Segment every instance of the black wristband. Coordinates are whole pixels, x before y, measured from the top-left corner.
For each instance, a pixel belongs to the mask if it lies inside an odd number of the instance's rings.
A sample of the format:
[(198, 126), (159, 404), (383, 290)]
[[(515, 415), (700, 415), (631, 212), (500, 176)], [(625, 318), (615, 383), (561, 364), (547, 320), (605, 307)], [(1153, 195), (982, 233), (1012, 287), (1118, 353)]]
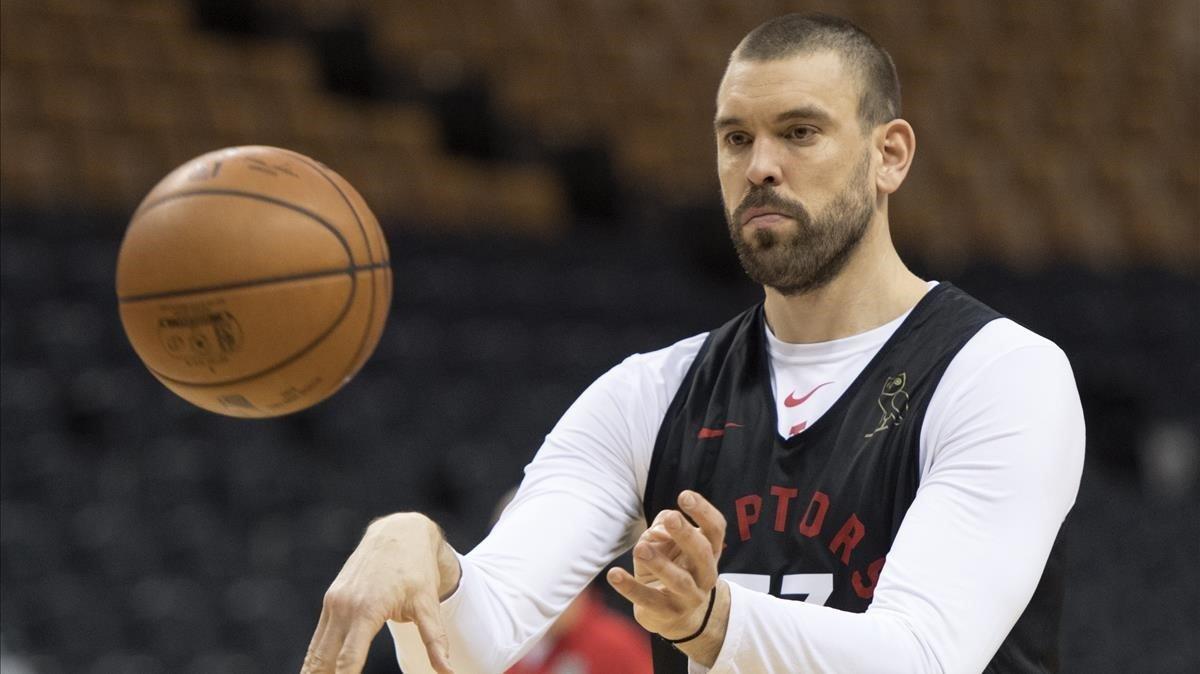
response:
[(705, 614), (702, 623), (695, 633), (679, 639), (667, 639), (663, 637), (669, 644), (678, 644), (694, 640), (702, 634), (706, 628), (715, 604), (716, 592), (718, 591), (715, 584), (710, 593), (710, 600)]

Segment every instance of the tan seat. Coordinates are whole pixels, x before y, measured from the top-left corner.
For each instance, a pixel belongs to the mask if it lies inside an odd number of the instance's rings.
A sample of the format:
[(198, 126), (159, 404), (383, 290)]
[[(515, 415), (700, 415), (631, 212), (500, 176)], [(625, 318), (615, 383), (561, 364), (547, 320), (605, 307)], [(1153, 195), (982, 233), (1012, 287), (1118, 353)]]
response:
[(29, 7), (36, 7), (36, 3), (17, 9), (5, 10), (0, 25), (0, 55), (4, 62), (77, 67), (85, 60), (81, 43), (84, 28), (71, 19), (52, 15), (23, 11)]
[(92, 207), (114, 212), (131, 214), (142, 199), (172, 167), (168, 163), (165, 149), (148, 136), (134, 132), (85, 129), (80, 129), (72, 135), (71, 145), (75, 151), (74, 161), (80, 167), (81, 193), (84, 200)]
[(35, 87), (38, 77), (35, 73), (35, 68), (25, 65), (12, 65), (5, 63), (3, 68), (0, 68), (0, 117), (9, 122), (29, 124), (40, 114)]
[(199, 80), (186, 75), (144, 71), (131, 71), (123, 74), (116, 83), (121, 102), (121, 114), (123, 125), (135, 129), (185, 133), (207, 131), (215, 126), (210, 111), (202, 95)]
[(61, 210), (80, 203), (79, 182), (71, 151), (70, 141), (64, 132), (15, 123), (6, 116), (0, 123), (0, 178), (6, 206), (17, 205)]
[(108, 71), (98, 71), (77, 66), (61, 67), (57, 66), (38, 69), (37, 95), (39, 116), (46, 123), (67, 127), (114, 128), (122, 126), (122, 103), (116, 81)]

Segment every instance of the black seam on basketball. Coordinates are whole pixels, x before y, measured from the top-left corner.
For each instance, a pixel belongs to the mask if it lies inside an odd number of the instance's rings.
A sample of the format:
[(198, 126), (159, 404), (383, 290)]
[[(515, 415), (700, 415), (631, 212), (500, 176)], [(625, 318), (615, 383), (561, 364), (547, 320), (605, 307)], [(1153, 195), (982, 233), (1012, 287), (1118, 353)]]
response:
[[(351, 275), (351, 290), (341, 312), (326, 330), (305, 347), (276, 364), (262, 370), (235, 379), (216, 382), (193, 382), (172, 378), (152, 368), (147, 364), (148, 369), (157, 376), (169, 382), (200, 388), (210, 388), (233, 385), (254, 379), (269, 374), (294, 362), (314, 349), (338, 327), (345, 318), (354, 303), (358, 283), (357, 279), (358, 273)], [(369, 267), (359, 271), (370, 271)]]
[(346, 195), (321, 167), (321, 165), (305, 155), (289, 150), (282, 150), (292, 155), (298, 160), (307, 165), (325, 180), (340, 196), (354, 217), (367, 249), (367, 257), (369, 262), (374, 262), (373, 258), (371, 242), (360, 217), (357, 211)]
[(118, 297), (119, 303), (127, 303), (172, 298), (189, 295), (231, 290), (320, 278), (345, 274), (352, 275), (360, 271), (388, 268), (388, 264), (384, 263), (375, 264), (303, 273), (217, 285), (154, 293), (148, 293), (122, 297)]
[[(364, 329), (354, 353), (342, 374), (336, 381), (341, 382), (354, 375), (365, 362), (359, 362), (371, 334), (374, 320), (374, 311), (377, 292), (376, 287), (376, 274), (372, 273), (370, 277), (370, 295), (367, 309), (368, 313)], [(330, 176), (309, 158), (298, 153), (288, 151), (324, 178), (337, 192), (353, 215), (366, 246), (368, 261), (373, 261), (372, 244), (361, 218), (353, 204), (344, 192)]]
[(302, 214), (316, 221), (334, 235), (346, 253), (350, 266), (354, 266), (354, 256), (348, 242), (340, 231), (319, 215), (307, 209), (287, 201), (256, 193), (222, 188), (203, 188), (172, 193), (164, 196), (138, 209), (133, 221), (139, 216), (168, 201), (189, 196), (204, 195), (230, 196), (247, 198), (261, 201), (284, 207)]

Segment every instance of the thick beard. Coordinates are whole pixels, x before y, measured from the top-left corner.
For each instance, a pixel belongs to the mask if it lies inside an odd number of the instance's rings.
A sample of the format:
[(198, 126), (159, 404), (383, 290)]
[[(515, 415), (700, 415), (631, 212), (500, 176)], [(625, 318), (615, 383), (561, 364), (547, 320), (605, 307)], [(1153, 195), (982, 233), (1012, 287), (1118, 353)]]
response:
[[(801, 203), (781, 197), (771, 187), (755, 186), (732, 214), (727, 213), (729, 229), (736, 253), (747, 275), (758, 284), (772, 288), (785, 296), (794, 296), (814, 291), (828, 284), (843, 270), (868, 229), (874, 210), (866, 185), (870, 164), (868, 153), (860, 163), (845, 188), (814, 220)], [(757, 207), (768, 207), (796, 221), (796, 233), (784, 238), (771, 229), (756, 229), (751, 232), (749, 241), (742, 237), (740, 224), (745, 211)]]

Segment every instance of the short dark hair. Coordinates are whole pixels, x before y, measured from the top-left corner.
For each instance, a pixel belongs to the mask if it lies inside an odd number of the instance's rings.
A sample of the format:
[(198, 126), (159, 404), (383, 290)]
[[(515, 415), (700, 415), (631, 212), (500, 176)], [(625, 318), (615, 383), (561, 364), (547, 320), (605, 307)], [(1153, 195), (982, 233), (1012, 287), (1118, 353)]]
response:
[(901, 113), (900, 83), (892, 57), (870, 35), (850, 21), (822, 13), (786, 14), (767, 21), (750, 32), (733, 52), (731, 58), (755, 61), (771, 61), (828, 49), (838, 54), (846, 65), (855, 70), (860, 77), (862, 89), (858, 111), (861, 124), (867, 129), (899, 117)]

